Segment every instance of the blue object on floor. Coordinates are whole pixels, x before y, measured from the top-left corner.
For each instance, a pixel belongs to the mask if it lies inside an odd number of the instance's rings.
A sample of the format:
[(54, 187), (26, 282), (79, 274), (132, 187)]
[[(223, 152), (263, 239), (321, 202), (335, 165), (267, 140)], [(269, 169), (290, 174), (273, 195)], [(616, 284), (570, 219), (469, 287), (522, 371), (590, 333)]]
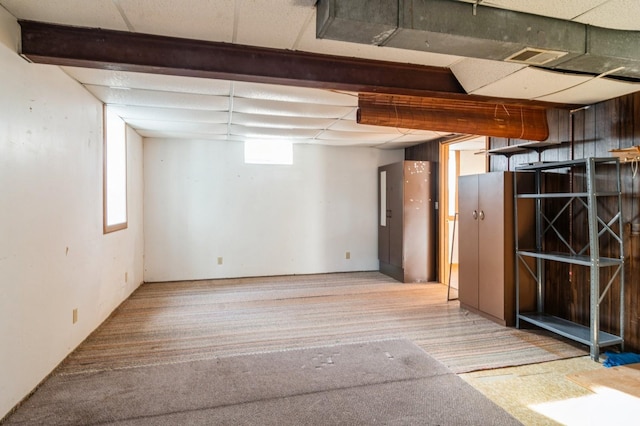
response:
[(603, 367), (611, 367), (623, 365), (627, 364), (640, 363), (640, 354), (632, 353), (616, 353), (606, 352), (605, 355), (607, 358), (603, 363)]

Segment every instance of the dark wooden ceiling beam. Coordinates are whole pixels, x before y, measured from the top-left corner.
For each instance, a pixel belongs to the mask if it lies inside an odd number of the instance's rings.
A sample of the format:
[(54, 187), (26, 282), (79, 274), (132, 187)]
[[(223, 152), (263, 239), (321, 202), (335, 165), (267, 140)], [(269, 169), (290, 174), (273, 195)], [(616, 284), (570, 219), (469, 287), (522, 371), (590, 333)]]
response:
[(538, 141), (546, 140), (549, 136), (546, 109), (538, 106), (530, 106), (485, 102), (478, 102), (474, 100), (446, 99), (397, 95), (359, 93), (357, 122), (362, 124), (460, 133)]
[(37, 63), (196, 77), (224, 79), (354, 91), (424, 95), (464, 94), (464, 90), (450, 70), (446, 68), (406, 64), (265, 48), (109, 30), (63, 26), (30, 21), (20, 21), (22, 35), (21, 54), (30, 61)]

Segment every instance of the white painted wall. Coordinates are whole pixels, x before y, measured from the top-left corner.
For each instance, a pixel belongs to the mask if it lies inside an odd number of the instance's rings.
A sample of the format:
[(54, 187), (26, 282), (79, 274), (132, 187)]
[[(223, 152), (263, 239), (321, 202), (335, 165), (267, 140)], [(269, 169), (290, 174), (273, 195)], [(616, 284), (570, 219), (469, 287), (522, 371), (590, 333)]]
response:
[[(227, 142), (144, 139), (145, 214), (145, 281), (179, 280), (369, 270), (378, 270), (377, 247), (377, 166), (403, 160), (403, 150), (388, 151), (366, 148), (340, 148), (310, 145), (294, 145), (294, 166), (245, 165), (243, 161), (243, 143)], [(223, 265), (217, 265), (218, 256), (223, 258)], [(350, 260), (344, 259), (347, 251), (352, 255)]]
[[(0, 6), (0, 419), (24, 397), (109, 315), (143, 281), (142, 186), (142, 140), (129, 130), (129, 229), (108, 235), (102, 234), (102, 108), (99, 102), (57, 67), (29, 64), (15, 53), (20, 31), (15, 19)], [(72, 310), (78, 308), (79, 321), (72, 325)]]

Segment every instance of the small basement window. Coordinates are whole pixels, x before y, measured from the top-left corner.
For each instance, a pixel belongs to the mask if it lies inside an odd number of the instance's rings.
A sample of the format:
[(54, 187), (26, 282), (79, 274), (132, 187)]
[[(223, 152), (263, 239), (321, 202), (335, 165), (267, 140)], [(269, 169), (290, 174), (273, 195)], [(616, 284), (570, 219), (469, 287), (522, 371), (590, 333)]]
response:
[(126, 130), (124, 121), (105, 105), (104, 112), (104, 140), (103, 163), (103, 233), (108, 233), (127, 228), (127, 161)]
[(293, 165), (293, 145), (291, 141), (275, 140), (246, 140), (244, 143), (244, 160), (246, 164), (260, 164), (283, 165)]

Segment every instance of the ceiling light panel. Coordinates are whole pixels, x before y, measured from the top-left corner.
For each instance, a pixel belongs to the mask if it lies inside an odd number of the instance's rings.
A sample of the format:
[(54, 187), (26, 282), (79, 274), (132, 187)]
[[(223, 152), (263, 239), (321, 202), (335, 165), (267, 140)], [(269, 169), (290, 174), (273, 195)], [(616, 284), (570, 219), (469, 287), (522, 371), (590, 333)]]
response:
[(110, 107), (117, 115), (126, 120), (130, 119), (157, 120), (181, 122), (222, 123), (227, 123), (229, 120), (229, 112), (200, 110), (180, 108), (170, 108), (137, 106), (132, 106), (112, 105)]
[(328, 118), (340, 118), (354, 110), (356, 107), (351, 107), (324, 105), (315, 105), (306, 103), (286, 102), (256, 99), (234, 98), (233, 105), (233, 111), (252, 114), (274, 115), (281, 116)]
[(172, 0), (118, 0), (127, 18), (136, 32), (165, 35), (193, 39), (213, 41), (231, 42), (233, 33), (234, 11), (235, 0), (188, 0), (188, 6), (185, 2)]
[(357, 106), (358, 98), (356, 93), (290, 86), (280, 85), (272, 85), (242, 82), (234, 82), (234, 96), (246, 98), (290, 102), (308, 102), (318, 104), (322, 104), (340, 106)]
[(228, 97), (183, 93), (151, 91), (152, 90), (128, 89), (123, 89), (100, 86), (86, 85), (85, 87), (99, 99), (108, 104), (179, 108), (197, 109), (204, 110), (223, 111), (228, 109), (229, 104)]
[(230, 81), (200, 78), (131, 72), (94, 69), (88, 68), (66, 67), (61, 68), (73, 78), (84, 84), (105, 86), (164, 91), (205, 94), (212, 95), (229, 95), (231, 85)]
[(525, 68), (500, 80), (472, 92), (474, 95), (491, 96), (524, 99), (533, 99), (564, 90), (589, 80), (590, 76), (557, 73), (533, 68)]
[(67, 25), (80, 25), (86, 27), (91, 27), (125, 31), (129, 30), (112, 0), (94, 0), (90, 1), (82, 0), (49, 1), (35, 0), (2, 0), (0, 4), (12, 14), (20, 19)]

